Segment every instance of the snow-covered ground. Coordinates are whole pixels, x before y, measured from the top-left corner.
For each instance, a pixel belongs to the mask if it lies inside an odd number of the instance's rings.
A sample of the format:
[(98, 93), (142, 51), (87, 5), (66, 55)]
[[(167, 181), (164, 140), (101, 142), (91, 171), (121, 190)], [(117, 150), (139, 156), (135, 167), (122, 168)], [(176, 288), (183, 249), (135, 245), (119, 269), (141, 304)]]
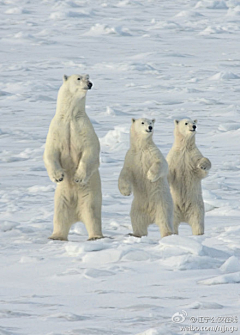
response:
[[(111, 1), (107, 0), (0, 0), (0, 60), (1, 64), (0, 89), (1, 114), (0, 123), (0, 245), (0, 335), (111, 335), (240, 334), (239, 314), (240, 252), (240, 209), (239, 205), (240, 187), (240, 102), (240, 1), (188, 0), (162, 1), (132, 0)], [(173, 120), (184, 115), (198, 119), (197, 143), (202, 153), (212, 161), (212, 169), (208, 178), (203, 181), (204, 197), (206, 208), (206, 232), (204, 236), (193, 237), (189, 226), (182, 224), (179, 236), (171, 236), (161, 240), (158, 228), (153, 224), (149, 230), (149, 236), (139, 239), (127, 235), (131, 230), (129, 212), (132, 199), (122, 197), (117, 188), (117, 180), (129, 142), (129, 130), (132, 117), (156, 117), (154, 140), (166, 157), (173, 141)], [(48, 178), (42, 158), (48, 126), (55, 112), (56, 97), (64, 74), (88, 73), (95, 87), (87, 95), (87, 110), (101, 142), (101, 171), (103, 194), (103, 232), (109, 238), (87, 243), (87, 232), (80, 222), (71, 229), (68, 242), (51, 241), (47, 239), (52, 230), (54, 186)]]

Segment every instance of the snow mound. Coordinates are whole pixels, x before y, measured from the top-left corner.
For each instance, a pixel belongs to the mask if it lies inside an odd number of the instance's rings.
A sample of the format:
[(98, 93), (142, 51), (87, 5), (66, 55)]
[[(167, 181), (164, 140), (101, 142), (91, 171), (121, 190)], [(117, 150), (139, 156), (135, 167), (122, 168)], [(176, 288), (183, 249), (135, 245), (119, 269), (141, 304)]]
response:
[(5, 232), (9, 231), (13, 229), (17, 226), (18, 226), (18, 223), (9, 221), (2, 221), (4, 222), (0, 222), (0, 230), (1, 232)]
[(169, 255), (174, 255), (174, 256), (178, 254), (189, 253), (195, 255), (203, 255), (203, 247), (201, 243), (194, 240), (192, 238), (184, 237), (177, 235), (172, 235), (166, 237), (159, 242), (159, 246), (160, 250), (167, 250), (169, 253)]
[(238, 272), (240, 271), (240, 264), (239, 260), (236, 256), (232, 256), (226, 260), (224, 264), (222, 264), (221, 268), (220, 266), (220, 270), (225, 273), (229, 273)]
[(227, 14), (227, 16), (234, 16), (232, 17), (237, 16), (239, 16), (240, 14), (240, 5), (237, 6), (233, 8), (229, 8)]
[(218, 128), (220, 130), (225, 132), (229, 131), (236, 130), (240, 129), (240, 123), (226, 123), (224, 124), (220, 124)]
[(215, 0), (214, 1), (210, 0), (202, 0), (204, 1), (200, 1), (196, 4), (195, 8), (199, 8), (216, 9), (227, 9), (228, 7), (225, 1), (221, 0), (220, 1), (218, 0), (217, 1)]
[(71, 321), (81, 321), (86, 320), (89, 318), (87, 317), (86, 317), (78, 315), (71, 313), (58, 313), (54, 314), (50, 314), (48, 317), (48, 319), (58, 319), (57, 321), (59, 322), (60, 320)]
[(224, 27), (220, 26), (208, 26), (208, 27), (203, 30), (203, 31), (198, 34), (201, 35), (206, 35), (219, 34), (228, 32), (228, 29)]
[(222, 264), (229, 256), (229, 254), (217, 249), (208, 247), (203, 245), (202, 240), (203, 237), (198, 237), (194, 236), (190, 237), (184, 237), (177, 235), (172, 235), (161, 240), (157, 248), (161, 253), (161, 260), (158, 262), (165, 267), (171, 269), (175, 271), (178, 270), (182, 271), (183, 270), (210, 269), (215, 269), (219, 268)]
[(203, 192), (203, 196), (205, 208), (206, 211), (209, 211), (215, 208), (218, 208), (224, 205), (225, 204), (224, 200), (223, 200), (218, 196), (211, 191), (204, 189), (203, 188), (202, 194)]
[(11, 93), (4, 91), (0, 91), (0, 97), (3, 96), (11, 96)]
[(113, 35), (126, 36), (130, 36), (132, 35), (127, 28), (121, 26), (113, 27), (108, 26), (108, 25), (96, 23), (95, 25), (91, 27), (89, 31), (84, 34), (90, 36), (109, 35)]
[(234, 8), (238, 6), (240, 6), (240, 1), (238, 0), (228, 0), (227, 2), (227, 6), (230, 8)]
[(24, 256), (20, 259), (19, 263), (35, 263), (41, 260), (42, 259), (38, 257)]
[[(124, 72), (128, 73), (133, 72), (138, 72), (146, 74), (150, 73), (151, 74), (157, 75), (161, 73), (161, 71), (156, 68), (150, 63), (133, 62), (127, 63), (114, 63), (108, 62), (110, 63), (98, 63), (93, 66), (94, 69), (103, 71), (101, 70), (105, 69), (109, 71), (110, 70), (116, 72), (116, 71), (121, 73)], [(129, 87), (127, 83), (126, 87)], [(130, 82), (130, 86), (132, 85)]]
[(175, 30), (180, 30), (182, 29), (181, 25), (176, 22), (170, 21), (161, 21), (159, 22), (151, 21), (155, 24), (149, 29), (153, 30), (151, 29), (158, 29)]
[(114, 263), (119, 261), (122, 255), (122, 251), (118, 250), (110, 249), (112, 250), (103, 250), (99, 251), (96, 253), (94, 252), (85, 254), (82, 258), (82, 261), (87, 264), (96, 267), (94, 266), (105, 265), (110, 263)]
[(222, 262), (218, 260), (211, 257), (205, 256), (201, 256), (201, 257), (194, 255), (184, 255), (182, 256), (176, 256), (170, 257), (165, 260), (161, 261), (161, 264), (174, 270), (181, 270), (179, 271), (186, 270), (207, 269), (209, 269), (218, 268), (221, 263)]
[(5, 11), (5, 14), (16, 14), (14, 15), (27, 14), (28, 12), (28, 11), (21, 7), (13, 7), (15, 8), (11, 8)]
[(76, 257), (74, 256), (76, 256), (84, 254), (86, 252), (94, 252), (102, 250), (106, 248), (107, 248), (107, 244), (102, 241), (95, 240), (97, 241), (91, 241), (91, 243), (87, 242), (84, 243), (80, 245), (73, 243), (70, 242), (66, 244), (65, 249), (68, 255)]
[(37, 185), (33, 186), (29, 188), (28, 187), (28, 192), (33, 194), (37, 193), (36, 194), (43, 192), (43, 193), (48, 192), (53, 192), (55, 191), (55, 187), (54, 185), (42, 186)]
[(128, 147), (129, 139), (129, 129), (128, 129), (125, 127), (120, 126), (116, 126), (115, 125), (114, 130), (107, 131), (109, 132), (102, 138), (100, 138), (100, 142), (102, 147), (109, 147), (107, 148), (111, 151), (117, 151), (126, 149)]
[(202, 17), (203, 15), (201, 13), (193, 11), (182, 11), (178, 13), (175, 17), (182, 17), (193, 18)]
[(111, 271), (105, 270), (92, 269), (88, 269), (84, 271), (84, 276), (88, 278), (94, 279), (98, 279), (102, 277), (107, 277), (115, 275), (115, 273)]
[(55, 20), (63, 20), (69, 18), (81, 18), (90, 17), (93, 13), (92, 11), (88, 12), (83, 10), (81, 11), (57, 11), (50, 14), (50, 19)]
[(119, 7), (134, 6), (132, 5), (136, 6), (140, 6), (144, 5), (139, 1), (129, 0), (124, 0), (120, 1), (114, 6)]
[(232, 273), (219, 276), (208, 279), (203, 280), (198, 282), (199, 284), (208, 285), (228, 284), (235, 283), (240, 283), (240, 272), (235, 272), (237, 273)]
[(171, 331), (167, 326), (160, 326), (162, 327), (157, 329), (155, 328), (151, 328), (143, 332), (136, 334), (137, 335), (176, 335), (176, 332), (175, 331)]
[(218, 80), (224, 80), (239, 79), (240, 77), (231, 72), (220, 72), (216, 74), (209, 78), (209, 80), (217, 81)]
[(186, 306), (183, 307), (186, 309), (199, 309), (203, 310), (208, 309), (222, 309), (224, 306), (214, 302), (202, 302), (196, 301)]
[(146, 261), (150, 259), (150, 255), (146, 252), (141, 250), (129, 250), (123, 257), (122, 259), (126, 261)]
[(121, 116), (126, 115), (125, 113), (117, 109), (113, 108), (112, 108), (109, 106), (106, 107), (106, 112), (103, 113), (103, 115), (111, 116), (115, 117), (116, 116)]

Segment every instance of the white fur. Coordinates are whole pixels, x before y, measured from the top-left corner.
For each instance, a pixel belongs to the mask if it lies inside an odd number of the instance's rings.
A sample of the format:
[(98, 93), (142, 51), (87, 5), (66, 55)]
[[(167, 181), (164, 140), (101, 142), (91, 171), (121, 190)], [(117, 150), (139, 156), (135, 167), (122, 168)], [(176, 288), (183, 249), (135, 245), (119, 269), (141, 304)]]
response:
[(153, 128), (155, 120), (150, 120), (142, 118), (137, 120), (132, 119), (131, 134), (131, 145), (126, 155), (123, 168), (120, 174), (118, 184), (120, 192), (125, 196), (129, 196), (133, 192), (134, 197), (130, 213), (133, 230), (133, 235), (139, 237), (148, 235), (147, 226), (154, 222), (159, 226), (162, 237), (172, 234), (173, 230), (172, 224), (173, 216), (173, 205), (168, 183), (167, 179), (168, 167), (166, 160), (160, 151), (154, 143), (152, 139), (153, 132), (149, 132), (149, 126)]
[(68, 77), (64, 75), (64, 80), (58, 94), (56, 114), (51, 122), (47, 137), (44, 158), (45, 165), (49, 176), (52, 181), (57, 183), (55, 194), (54, 229), (51, 239), (67, 240), (68, 235), (71, 225), (79, 221), (83, 221), (89, 234), (89, 239), (93, 239), (102, 237), (101, 224), (101, 208), (102, 200), (100, 176), (98, 171), (100, 146), (98, 138), (90, 121), (85, 111), (85, 103), (87, 90), (90, 88), (89, 75), (73, 75)]
[(167, 157), (169, 168), (169, 172), (168, 179), (174, 204), (174, 232), (178, 234), (178, 227), (181, 222), (187, 222), (192, 228), (192, 233), (195, 235), (200, 235), (204, 234), (204, 205), (202, 195), (201, 180), (207, 176), (211, 166), (211, 162), (201, 154), (195, 143), (195, 135), (194, 126), (196, 127), (197, 120), (184, 119), (179, 121), (175, 119), (175, 131), (174, 129), (175, 141)]

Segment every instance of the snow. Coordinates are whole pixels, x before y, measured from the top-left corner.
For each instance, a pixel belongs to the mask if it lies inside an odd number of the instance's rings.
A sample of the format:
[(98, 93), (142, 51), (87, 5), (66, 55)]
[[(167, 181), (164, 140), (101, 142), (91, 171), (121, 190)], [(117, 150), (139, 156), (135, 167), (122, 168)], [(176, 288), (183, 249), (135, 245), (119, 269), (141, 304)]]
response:
[[(0, 166), (1, 170), (0, 193), (0, 274), (1, 278), (0, 335), (103, 335), (172, 335), (213, 334), (209, 332), (181, 331), (180, 324), (172, 322), (172, 316), (183, 311), (187, 313), (183, 326), (191, 326), (191, 317), (239, 316), (240, 303), (237, 289), (240, 282), (240, 216), (239, 197), (240, 193), (239, 122), (239, 86), (240, 74), (239, 49), (240, 27), (239, 22), (240, 4), (239, 0), (167, 1), (119, 0), (28, 1), (0, 0), (1, 73), (0, 86), (1, 118), (0, 127)], [(180, 235), (162, 238), (156, 225), (149, 226), (149, 235), (140, 239), (127, 235), (132, 231), (129, 214), (132, 197), (124, 197), (118, 192), (117, 181), (129, 143), (129, 131), (132, 118), (147, 117), (156, 119), (154, 140), (166, 157), (173, 141), (173, 120), (185, 116), (198, 119), (197, 143), (200, 149), (212, 162), (212, 170), (203, 183), (203, 195), (206, 209), (205, 236), (192, 236), (190, 227), (184, 224), (180, 228)], [(101, 173), (103, 197), (102, 211), (104, 240), (87, 242), (87, 231), (81, 222), (72, 227), (68, 242), (48, 240), (52, 227), (55, 185), (49, 180), (42, 159), (48, 127), (55, 112), (57, 94), (64, 74), (88, 73), (94, 86), (88, 93), (86, 109), (101, 143)]]

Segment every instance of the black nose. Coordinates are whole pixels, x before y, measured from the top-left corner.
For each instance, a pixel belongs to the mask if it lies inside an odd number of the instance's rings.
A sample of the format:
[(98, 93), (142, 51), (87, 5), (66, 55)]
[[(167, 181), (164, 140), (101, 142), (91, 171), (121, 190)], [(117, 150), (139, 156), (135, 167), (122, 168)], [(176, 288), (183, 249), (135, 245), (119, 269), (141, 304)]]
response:
[(91, 89), (93, 85), (90, 81), (88, 84), (88, 88)]
[(148, 130), (152, 130), (153, 129), (152, 126), (147, 127), (150, 129)]
[(193, 129), (195, 130), (196, 129), (196, 125), (193, 125)]

